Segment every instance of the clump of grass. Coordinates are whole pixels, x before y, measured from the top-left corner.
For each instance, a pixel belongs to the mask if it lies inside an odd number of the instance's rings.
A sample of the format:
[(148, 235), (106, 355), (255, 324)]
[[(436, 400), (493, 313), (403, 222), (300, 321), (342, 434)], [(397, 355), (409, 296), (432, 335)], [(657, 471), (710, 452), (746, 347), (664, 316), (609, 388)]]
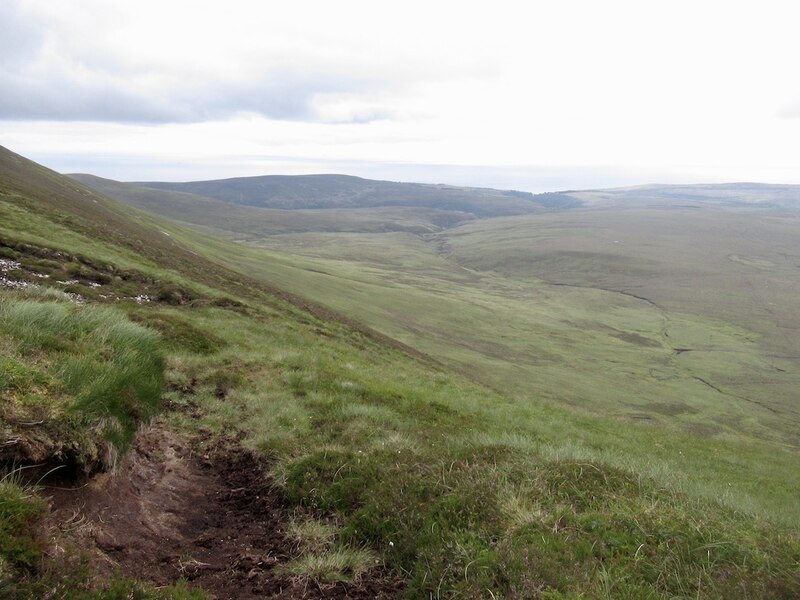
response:
[[(82, 600), (208, 600), (208, 596), (201, 590), (193, 590), (189, 588), (187, 582), (181, 579), (177, 584), (155, 588), (136, 580), (126, 579), (117, 579), (109, 582), (100, 588), (85, 592), (81, 594), (70, 596)], [(73, 591), (67, 592), (71, 594), (77, 594)]]
[(0, 477), (0, 584), (14, 575), (21, 569), (32, 568), (40, 553), (40, 542), (37, 531), (38, 523), (45, 510), (45, 502), (35, 495), (31, 489), (22, 485), (15, 473), (15, 471)]
[(164, 283), (157, 290), (156, 299), (167, 304), (176, 305), (184, 304), (192, 300), (194, 296), (191, 292), (175, 284), (169, 283)]
[(351, 582), (356, 581), (379, 561), (373, 553), (365, 549), (339, 548), (318, 553), (309, 553), (289, 562), (281, 568), (281, 572), (292, 576), (304, 578), (322, 582)]
[(69, 302), (47, 302), (36, 300), (21, 300), (4, 297), (0, 306), (0, 337), (8, 355), (0, 364), (0, 394), (5, 404), (2, 415), (13, 438), (23, 440), (36, 436), (36, 445), (21, 443), (8, 446), (0, 458), (22, 462), (28, 460), (39, 462), (52, 458), (68, 458), (89, 470), (113, 466), (114, 457), (128, 447), (139, 424), (148, 420), (158, 409), (164, 377), (164, 361), (158, 334), (130, 321), (119, 311), (96, 306), (78, 306)]
[(294, 519), (289, 522), (286, 531), (287, 535), (296, 542), (302, 551), (309, 553), (321, 553), (332, 547), (338, 531), (336, 526), (330, 523), (314, 519)]
[(114, 578), (99, 582), (86, 561), (67, 560), (58, 565), (49, 564), (45, 572), (40, 573), (35, 577), (24, 578), (15, 582), (0, 583), (0, 598), (7, 598), (17, 600), (39, 600), (46, 598), (69, 600), (209, 600), (209, 596), (199, 589), (191, 589), (184, 579), (172, 585), (155, 587), (142, 581), (126, 578)]
[(353, 548), (345, 546), (337, 546), (337, 538), (341, 530), (333, 521), (299, 517), (291, 520), (286, 529), (287, 536), (295, 542), (299, 551), (299, 556), (281, 567), (282, 572), (291, 576), (305, 578), (321, 582), (351, 582), (357, 580), (367, 571), (380, 562), (375, 554), (365, 548)]
[(26, 298), (44, 300), (68, 302), (72, 300), (63, 290), (37, 285), (29, 285), (27, 287), (17, 291), (17, 295)]
[(165, 344), (169, 349), (203, 355), (213, 354), (225, 346), (225, 342), (219, 337), (192, 325), (188, 320), (176, 314), (149, 308), (147, 310), (131, 311), (129, 315), (131, 319), (148, 327), (157, 330), (162, 336)]

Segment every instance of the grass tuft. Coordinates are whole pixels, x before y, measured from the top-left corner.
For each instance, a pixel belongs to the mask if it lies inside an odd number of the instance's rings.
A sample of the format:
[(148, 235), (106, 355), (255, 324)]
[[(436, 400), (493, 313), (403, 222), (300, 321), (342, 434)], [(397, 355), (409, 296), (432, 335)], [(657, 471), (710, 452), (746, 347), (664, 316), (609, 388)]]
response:
[[(5, 402), (0, 414), (6, 424), (6, 436), (22, 442), (6, 446), (0, 457), (7, 461), (36, 462), (67, 457), (88, 470), (113, 467), (114, 457), (128, 447), (140, 423), (145, 422), (158, 410), (164, 377), (164, 362), (159, 334), (129, 321), (121, 312), (103, 307), (34, 300), (19, 300), (3, 295), (0, 309), (0, 339), (8, 354), (0, 363), (0, 394)], [(36, 439), (36, 443), (22, 443), (27, 439)]]
[(22, 484), (16, 472), (12, 471), (0, 477), (0, 583), (4, 578), (8, 578), (21, 569), (31, 569), (41, 553), (41, 543), (38, 530), (39, 521), (45, 511), (45, 502), (30, 489)]
[(365, 573), (379, 562), (373, 553), (364, 549), (339, 548), (318, 553), (309, 553), (291, 561), (281, 568), (282, 572), (292, 576), (309, 579), (320, 582), (355, 582)]

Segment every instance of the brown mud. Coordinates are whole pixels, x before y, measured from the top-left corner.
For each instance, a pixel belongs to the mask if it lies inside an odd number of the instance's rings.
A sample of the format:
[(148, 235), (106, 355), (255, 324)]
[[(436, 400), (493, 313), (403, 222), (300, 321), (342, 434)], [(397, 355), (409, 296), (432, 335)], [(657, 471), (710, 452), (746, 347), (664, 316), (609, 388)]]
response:
[(394, 598), (401, 589), (399, 581), (378, 566), (353, 583), (325, 583), (281, 575), (277, 567), (299, 553), (296, 546), (284, 533), (288, 512), (270, 478), (262, 457), (241, 447), (235, 440), (215, 441), (210, 438), (190, 443), (158, 422), (139, 434), (135, 448), (127, 455), (115, 474), (102, 474), (75, 488), (51, 486), (45, 490), (51, 501), (49, 552), (55, 560), (67, 545), (87, 552), (94, 572), (100, 577), (115, 576), (134, 577), (158, 586), (170, 584), (182, 578), (220, 600), (267, 598)]

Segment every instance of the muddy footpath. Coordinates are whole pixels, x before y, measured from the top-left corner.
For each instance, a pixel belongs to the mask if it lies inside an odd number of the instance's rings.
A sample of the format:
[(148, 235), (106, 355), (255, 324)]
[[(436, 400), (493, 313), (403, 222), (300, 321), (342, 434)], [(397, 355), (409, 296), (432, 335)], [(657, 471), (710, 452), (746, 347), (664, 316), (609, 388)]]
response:
[(79, 485), (47, 485), (43, 491), (52, 504), (48, 523), (50, 556), (56, 560), (68, 545), (87, 553), (94, 573), (100, 577), (113, 576), (135, 577), (161, 587), (182, 578), (219, 600), (279, 598), (325, 598), (380, 599), (397, 597), (401, 583), (378, 567), (351, 583), (328, 583), (281, 575), (278, 567), (297, 555), (298, 547), (284, 533), (289, 513), (269, 476), (262, 457), (240, 446), (236, 440), (213, 440), (209, 435), (188, 441), (159, 421), (140, 432), (135, 446), (114, 473), (101, 474)]

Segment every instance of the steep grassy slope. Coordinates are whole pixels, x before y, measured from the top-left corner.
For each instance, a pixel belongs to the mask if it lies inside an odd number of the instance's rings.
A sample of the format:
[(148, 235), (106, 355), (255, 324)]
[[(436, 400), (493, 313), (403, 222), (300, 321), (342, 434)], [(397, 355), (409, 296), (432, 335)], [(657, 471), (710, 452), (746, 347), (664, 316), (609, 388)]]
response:
[[(166, 417), (176, 429), (219, 440), (230, 434), (270, 459), (271, 473), (294, 520), (285, 527), (301, 540), (294, 555), (270, 572), (325, 580), (371, 578), (384, 567), (405, 581), (405, 597), (662, 598), (796, 597), (800, 591), (794, 465), (771, 445), (705, 438), (648, 427), (621, 426), (618, 420), (594, 417), (534, 398), (522, 399), (494, 391), (421, 357), (416, 358), (349, 324), (310, 314), (271, 292), (270, 269), (282, 278), (301, 277), (304, 267), (320, 264), (223, 242), (114, 204), (20, 158), (1, 154), (19, 169), (12, 186), (0, 179), (0, 236), (30, 273), (46, 253), (53, 273), (73, 269), (72, 291), (106, 304), (161, 332), (167, 362), (165, 403), (179, 410)], [(30, 491), (4, 481), (0, 493), (0, 531), (28, 546), (28, 564), (0, 572), (0, 582), (21, 597), (42, 598), (50, 588), (39, 557), (43, 543), (30, 534), (42, 508)], [(63, 597), (79, 597), (87, 583), (73, 578)], [(351, 289), (367, 273), (348, 265)], [(161, 597), (185, 597), (185, 591), (161, 590)], [(91, 279), (101, 272), (118, 273), (103, 283)], [(131, 299), (134, 283), (149, 300)], [(42, 279), (40, 285), (58, 287), (52, 277)], [(127, 592), (104, 597), (143, 597)], [(68, 256), (62, 265), (51, 253)], [(323, 587), (310, 583), (309, 594)]]

